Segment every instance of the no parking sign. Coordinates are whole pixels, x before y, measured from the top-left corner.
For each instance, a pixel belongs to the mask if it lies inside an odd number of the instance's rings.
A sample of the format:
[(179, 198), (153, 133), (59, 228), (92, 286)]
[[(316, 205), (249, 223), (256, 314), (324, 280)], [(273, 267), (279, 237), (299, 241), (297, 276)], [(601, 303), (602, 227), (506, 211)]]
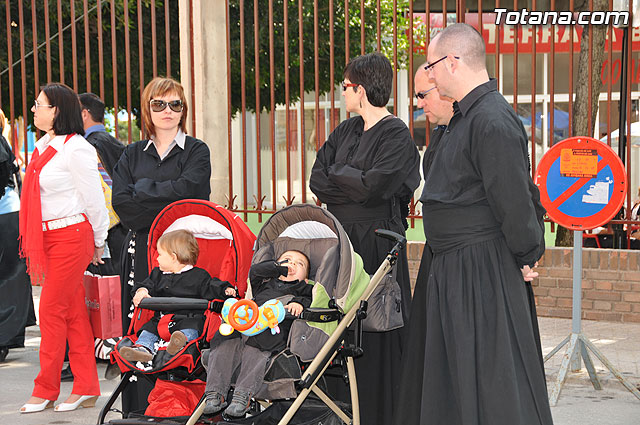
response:
[(614, 151), (607, 145), (595, 139), (587, 137), (572, 137), (556, 144), (543, 156), (536, 171), (535, 182), (540, 189), (541, 201), (551, 219), (561, 225), (573, 230), (584, 230), (596, 228), (610, 221), (619, 211), (624, 201), (627, 187), (627, 179), (623, 163)]

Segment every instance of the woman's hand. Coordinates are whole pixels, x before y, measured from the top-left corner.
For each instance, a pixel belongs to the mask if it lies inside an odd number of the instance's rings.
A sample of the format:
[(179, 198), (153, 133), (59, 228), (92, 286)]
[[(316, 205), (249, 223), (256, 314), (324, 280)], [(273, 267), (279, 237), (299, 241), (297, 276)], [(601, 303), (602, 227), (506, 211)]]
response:
[(303, 307), (300, 303), (294, 302), (292, 302), (283, 307), (289, 312), (289, 313), (295, 316), (299, 316), (302, 312), (303, 311)]
[(237, 292), (235, 288), (226, 288), (225, 290), (225, 294), (228, 296), (235, 297), (237, 296)]
[(92, 264), (97, 266), (99, 264), (104, 264), (104, 261), (102, 260), (102, 256), (104, 252), (104, 245), (101, 247), (94, 247), (94, 252), (92, 260)]
[(132, 301), (135, 307), (139, 307), (138, 306), (141, 300), (145, 298), (150, 297), (148, 290), (145, 288), (141, 288), (136, 291)]

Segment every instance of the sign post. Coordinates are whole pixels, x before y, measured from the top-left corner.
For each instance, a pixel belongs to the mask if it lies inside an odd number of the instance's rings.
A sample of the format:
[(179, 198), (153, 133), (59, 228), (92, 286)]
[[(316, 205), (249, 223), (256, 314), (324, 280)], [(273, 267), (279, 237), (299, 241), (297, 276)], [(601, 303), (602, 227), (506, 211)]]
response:
[(549, 395), (550, 404), (555, 407), (571, 365), (571, 369), (580, 369), (582, 359), (595, 389), (600, 390), (601, 386), (589, 353), (590, 350), (614, 376), (633, 394), (640, 400), (640, 391), (630, 384), (582, 332), (581, 325), (582, 275), (582, 253), (583, 231), (595, 228), (607, 223), (614, 217), (621, 207), (625, 197), (627, 186), (625, 170), (621, 160), (609, 146), (595, 139), (586, 137), (572, 137), (556, 144), (543, 156), (536, 171), (535, 182), (540, 189), (542, 205), (546, 208), (548, 216), (557, 223), (574, 231), (573, 276), (572, 332), (544, 358), (545, 363), (564, 346), (568, 344), (556, 381)]

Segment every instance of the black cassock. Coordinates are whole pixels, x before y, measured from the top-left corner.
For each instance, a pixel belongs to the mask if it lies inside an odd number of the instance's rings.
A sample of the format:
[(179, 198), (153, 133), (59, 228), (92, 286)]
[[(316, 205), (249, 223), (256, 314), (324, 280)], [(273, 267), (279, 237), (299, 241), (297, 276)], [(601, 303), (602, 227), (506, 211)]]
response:
[(429, 265), (423, 266), (415, 289), (424, 309), (422, 331), (413, 333), (415, 346), (420, 348), (423, 359), (411, 358), (415, 365), (413, 377), (405, 373), (405, 391), (415, 390), (421, 397), (403, 401), (395, 423), (505, 425), (552, 424), (541, 357), (537, 326), (530, 285), (525, 284), (520, 269), (526, 265), (532, 266), (544, 252), (544, 211), (539, 200), (539, 192), (530, 178), (526, 133), (512, 108), (496, 90), (496, 84), (493, 80), (479, 86), (454, 105), (454, 115), (433, 153), (433, 159), (425, 177), (425, 187), (422, 197), (425, 234), (433, 255)]
[(8, 348), (24, 347), (25, 327), (36, 324), (30, 279), (27, 273), (25, 260), (20, 258), (18, 252), (19, 221), (17, 208), (13, 208), (14, 199), (18, 202), (17, 197), (14, 176), (19, 170), (15, 163), (15, 158), (6, 139), (0, 133), (0, 295), (0, 356), (5, 356)]
[[(354, 249), (362, 258), (366, 272), (372, 274), (376, 271), (393, 245), (391, 241), (374, 236), (374, 229), (387, 229), (404, 235), (409, 202), (420, 180), (418, 151), (404, 122), (393, 116), (387, 116), (367, 131), (363, 131), (365, 121), (360, 117), (355, 117), (341, 123), (331, 134), (318, 153), (310, 178), (310, 188), (316, 195), (339, 220), (350, 239)], [(355, 361), (360, 403), (361, 423), (370, 425), (391, 423), (393, 404), (398, 391), (404, 329), (381, 333), (366, 333), (363, 341), (364, 355)], [(410, 282), (406, 252), (402, 250), (397, 265), (397, 279), (402, 291), (403, 314), (406, 324), (411, 300)], [(345, 385), (339, 385), (332, 389), (335, 396), (347, 401)]]
[[(147, 255), (147, 245), (150, 226), (159, 212), (172, 202), (183, 199), (209, 199), (211, 167), (209, 149), (203, 141), (186, 135), (184, 150), (176, 145), (164, 159), (160, 159), (153, 143), (149, 145), (147, 139), (128, 145), (114, 168), (112, 204), (122, 223), (129, 231), (124, 243), (122, 255), (123, 262), (121, 276), (122, 290), (123, 332), (127, 332), (133, 310), (131, 292), (134, 283), (144, 281), (149, 274)], [(123, 412), (127, 413), (143, 409), (147, 404), (147, 396), (151, 389), (147, 381), (139, 381), (127, 387), (123, 395)]]

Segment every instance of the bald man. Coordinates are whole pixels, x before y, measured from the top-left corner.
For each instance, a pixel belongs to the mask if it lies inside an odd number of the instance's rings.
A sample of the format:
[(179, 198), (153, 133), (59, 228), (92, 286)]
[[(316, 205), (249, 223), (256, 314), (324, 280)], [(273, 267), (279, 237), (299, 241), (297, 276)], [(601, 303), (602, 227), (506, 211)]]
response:
[(416, 419), (404, 423), (462, 425), (552, 425), (537, 331), (537, 321), (532, 307), (529, 281), (538, 275), (531, 270), (544, 252), (544, 210), (539, 201), (539, 193), (530, 176), (526, 132), (512, 108), (497, 90), (496, 80), (490, 80), (487, 72), (484, 41), (474, 28), (465, 24), (455, 24), (444, 29), (429, 45), (425, 69), (428, 79), (435, 83), (440, 95), (454, 99), (453, 114), (439, 140), (427, 173), (422, 197), (425, 234), (433, 255), (428, 272), (425, 300), (424, 336), (414, 344), (423, 346), (424, 355), (416, 370), (422, 369), (422, 376), (412, 379), (422, 384)]

